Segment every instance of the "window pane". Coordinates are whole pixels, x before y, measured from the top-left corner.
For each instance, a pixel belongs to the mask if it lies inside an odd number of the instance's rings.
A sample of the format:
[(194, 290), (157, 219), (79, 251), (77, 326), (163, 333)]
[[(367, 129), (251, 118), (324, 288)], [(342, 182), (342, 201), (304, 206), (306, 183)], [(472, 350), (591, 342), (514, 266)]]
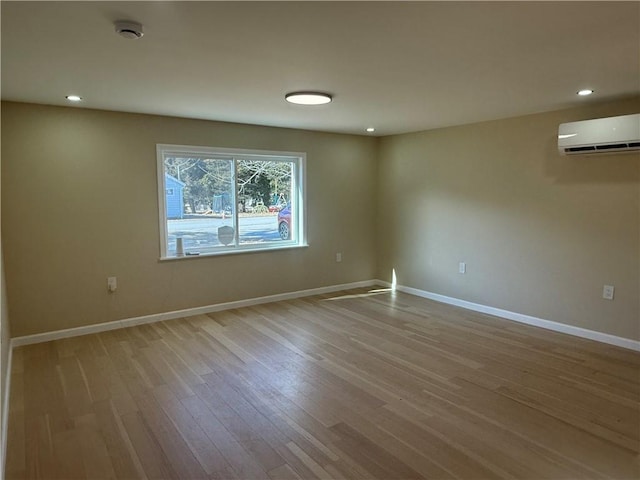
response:
[(287, 241), (291, 240), (291, 220), (290, 209), (286, 208), (292, 197), (292, 185), (293, 163), (288, 161), (261, 161), (241, 159), (237, 161), (238, 188), (239, 240), (241, 245), (258, 245), (267, 243)]
[[(172, 157), (166, 156), (164, 161), (166, 186), (174, 190), (174, 195), (166, 200), (167, 230), (167, 256), (175, 256), (181, 253), (177, 251), (178, 239), (182, 239), (184, 254), (202, 254), (213, 253), (223, 248), (233, 247), (235, 244), (233, 208), (234, 199), (233, 160), (225, 158), (185, 157)], [(181, 199), (181, 203), (174, 202), (176, 197)]]
[(161, 259), (188, 255), (206, 255), (287, 247), (306, 246), (303, 209), (303, 197), (305, 153), (278, 152), (169, 145), (157, 145), (158, 159), (159, 200), (161, 217)]

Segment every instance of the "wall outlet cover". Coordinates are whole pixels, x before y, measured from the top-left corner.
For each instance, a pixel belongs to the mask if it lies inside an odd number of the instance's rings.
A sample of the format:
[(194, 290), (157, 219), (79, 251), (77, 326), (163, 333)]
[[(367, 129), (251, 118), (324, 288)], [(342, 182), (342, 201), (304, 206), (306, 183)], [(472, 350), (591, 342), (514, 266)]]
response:
[(107, 282), (108, 291), (112, 293), (113, 291), (114, 293), (117, 288), (117, 278), (115, 277), (108, 277)]

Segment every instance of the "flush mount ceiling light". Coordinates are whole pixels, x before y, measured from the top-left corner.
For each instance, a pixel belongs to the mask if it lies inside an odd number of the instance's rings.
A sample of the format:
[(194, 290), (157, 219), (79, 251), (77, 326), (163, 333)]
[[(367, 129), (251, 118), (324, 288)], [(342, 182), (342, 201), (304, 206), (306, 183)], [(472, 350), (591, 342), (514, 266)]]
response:
[(375, 132), (375, 128), (373, 127), (370, 127), (366, 128), (366, 131), (371, 133), (374, 132)]
[(144, 35), (143, 30), (143, 26), (137, 22), (127, 21), (116, 21), (115, 24), (115, 31), (120, 35), (128, 39), (139, 39)]
[(293, 92), (286, 94), (285, 98), (287, 102), (302, 105), (318, 105), (330, 103), (332, 100), (332, 96), (328, 94), (320, 92), (304, 91), (298, 92)]
[(82, 101), (82, 97), (81, 97), (77, 95), (67, 95), (65, 98), (68, 100), (72, 102), (78, 102)]
[(577, 95), (582, 96), (586, 96), (590, 95), (594, 93), (594, 90), (590, 89), (582, 89), (577, 92)]

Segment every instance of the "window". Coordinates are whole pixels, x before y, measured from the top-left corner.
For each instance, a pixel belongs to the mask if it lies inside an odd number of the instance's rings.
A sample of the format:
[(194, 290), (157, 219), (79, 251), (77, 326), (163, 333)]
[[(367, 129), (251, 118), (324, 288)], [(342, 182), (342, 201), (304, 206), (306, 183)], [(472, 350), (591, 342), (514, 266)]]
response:
[(157, 145), (158, 167), (158, 191), (165, 194), (159, 194), (161, 243), (161, 258), (172, 258), (185, 256), (210, 255), (306, 246), (304, 224), (304, 177), (305, 153), (276, 152), (165, 145)]

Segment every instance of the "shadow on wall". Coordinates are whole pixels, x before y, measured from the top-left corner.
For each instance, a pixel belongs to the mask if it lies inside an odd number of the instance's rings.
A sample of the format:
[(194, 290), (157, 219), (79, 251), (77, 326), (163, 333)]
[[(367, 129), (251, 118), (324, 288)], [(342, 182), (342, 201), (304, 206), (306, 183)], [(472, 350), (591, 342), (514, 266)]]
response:
[(554, 183), (567, 184), (625, 184), (636, 183), (640, 181), (640, 152), (633, 152), (602, 155), (598, 154), (582, 155), (562, 155), (557, 152), (557, 139), (555, 135), (549, 142), (545, 159), (544, 172), (545, 176), (554, 179)]

